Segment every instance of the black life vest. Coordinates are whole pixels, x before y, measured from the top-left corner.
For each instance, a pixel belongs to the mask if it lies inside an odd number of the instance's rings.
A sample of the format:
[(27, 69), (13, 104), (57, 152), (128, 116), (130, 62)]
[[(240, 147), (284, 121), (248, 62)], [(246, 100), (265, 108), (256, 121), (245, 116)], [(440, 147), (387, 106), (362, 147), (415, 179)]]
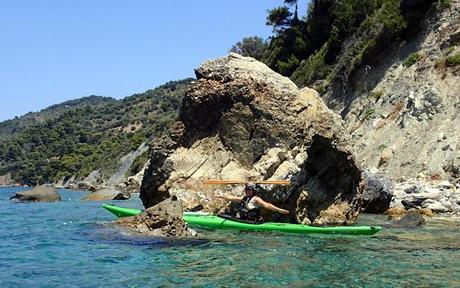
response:
[[(250, 203), (252, 198), (255, 196), (244, 196), (240, 206), (239, 213), (240, 219), (254, 221), (259, 221), (260, 219), (260, 207), (256, 204), (254, 203)], [(252, 204), (253, 208), (250, 208), (251, 204)]]

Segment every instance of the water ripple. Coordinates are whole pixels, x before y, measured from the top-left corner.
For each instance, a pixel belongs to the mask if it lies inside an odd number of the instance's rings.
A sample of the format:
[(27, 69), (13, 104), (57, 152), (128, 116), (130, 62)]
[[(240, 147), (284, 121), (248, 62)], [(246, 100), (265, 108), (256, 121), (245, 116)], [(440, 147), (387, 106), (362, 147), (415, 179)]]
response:
[[(100, 286), (127, 287), (217, 287), (277, 287), (281, 286), (298, 287), (420, 287), (460, 287), (459, 274), (460, 248), (458, 222), (442, 219), (431, 219), (426, 226), (416, 229), (403, 229), (389, 228), (374, 236), (306, 235), (293, 235), (274, 233), (251, 233), (226, 230), (199, 230), (201, 237), (196, 239), (178, 239), (152, 238), (130, 233), (112, 225), (113, 217), (100, 208), (101, 202), (80, 202), (83, 192), (60, 191), (64, 201), (57, 203), (13, 203), (7, 200), (14, 193), (14, 189), (0, 189), (0, 264), (0, 287), (96, 287)], [(379, 224), (386, 220), (377, 216), (365, 216), (361, 220), (363, 224)], [(139, 198), (123, 202), (123, 206), (140, 207)]]

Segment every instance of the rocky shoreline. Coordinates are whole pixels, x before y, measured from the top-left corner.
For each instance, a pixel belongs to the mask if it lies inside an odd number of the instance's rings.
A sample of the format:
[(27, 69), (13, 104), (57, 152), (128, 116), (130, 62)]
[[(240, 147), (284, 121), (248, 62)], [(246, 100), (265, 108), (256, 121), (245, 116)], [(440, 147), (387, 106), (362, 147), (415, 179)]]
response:
[(185, 209), (194, 211), (201, 210), (214, 213), (229, 208), (226, 203), (215, 199), (212, 195), (223, 192), (241, 196), (241, 187), (203, 186), (203, 179), (290, 179), (292, 187), (268, 186), (260, 187), (264, 198), (292, 212), (289, 217), (284, 219), (278, 215), (266, 215), (267, 219), (321, 225), (352, 224), (360, 212), (391, 214), (392, 219), (415, 213), (426, 215), (441, 213), (448, 215), (459, 215), (458, 183), (419, 178), (392, 180), (376, 169), (369, 171), (354, 161), (355, 150), (347, 144), (350, 139), (339, 116), (326, 107), (315, 90), (305, 88), (300, 90), (288, 79), (271, 71), (263, 64), (251, 58), (231, 54), (225, 57), (203, 63), (196, 71), (197, 79), (185, 96), (178, 120), (169, 132), (169, 137), (158, 139), (153, 143), (150, 164), (145, 173), (139, 194), (145, 207), (150, 207), (170, 197), (177, 197), (183, 202)]
[[(185, 211), (204, 211), (214, 213), (234, 208), (225, 201), (215, 198), (216, 192), (239, 196), (242, 192), (242, 186), (212, 186), (203, 184), (205, 179), (239, 179), (290, 180), (291, 186), (265, 185), (259, 187), (261, 197), (279, 207), (289, 210), (290, 214), (285, 216), (274, 213), (263, 214), (266, 220), (318, 225), (341, 225), (354, 223), (361, 212), (387, 214), (394, 219), (415, 212), (430, 216), (434, 213), (442, 213), (446, 215), (460, 215), (459, 182), (452, 183), (444, 179), (428, 179), (422, 175), (418, 178), (390, 180), (385, 173), (375, 169), (368, 170), (354, 158), (356, 154), (344, 122), (339, 115), (328, 108), (315, 90), (308, 88), (299, 89), (291, 80), (276, 73), (257, 60), (232, 53), (227, 56), (203, 63), (196, 71), (197, 79), (185, 94), (178, 118), (166, 136), (150, 143), (151, 157), (144, 169), (135, 176), (125, 179), (121, 176), (127, 164), (108, 183), (97, 184), (97, 171), (82, 180), (71, 179), (65, 183), (54, 183), (55, 186), (92, 192), (82, 200), (118, 200), (129, 199), (131, 193), (140, 191), (140, 197), (149, 212), (130, 224), (125, 220), (119, 223), (144, 232), (160, 231), (159, 223), (180, 223), (170, 229), (184, 232), (174, 208), (170, 214), (158, 213), (158, 209), (149, 209), (168, 199), (175, 199)], [(172, 221), (151, 221), (165, 218)], [(143, 145), (138, 153), (146, 151)]]
[[(167, 199), (177, 198), (186, 211), (204, 211), (214, 213), (233, 208), (224, 201), (215, 199), (216, 193), (225, 193), (237, 196), (241, 194), (241, 186), (211, 186), (203, 184), (205, 179), (237, 179), (290, 180), (291, 186), (267, 185), (260, 187), (260, 195), (266, 200), (291, 212), (287, 216), (271, 213), (264, 214), (266, 220), (292, 222), (317, 225), (341, 225), (354, 223), (360, 212), (389, 214), (392, 218), (416, 212), (429, 216), (439, 212), (448, 215), (460, 215), (460, 183), (457, 178), (418, 174), (416, 178), (395, 177), (394, 173), (389, 173), (385, 162), (378, 162), (382, 169), (370, 168), (364, 163), (356, 160), (357, 154), (345, 121), (336, 113), (327, 107), (317, 91), (307, 87), (300, 89), (288, 78), (277, 74), (264, 64), (252, 58), (232, 53), (227, 56), (203, 63), (195, 72), (197, 79), (185, 93), (179, 116), (166, 135), (153, 141), (150, 145), (142, 144), (136, 153), (144, 153), (150, 146), (150, 159), (139, 173), (126, 179), (122, 177), (135, 155), (124, 157), (119, 169), (108, 181), (98, 183), (98, 171), (94, 171), (84, 179), (70, 179), (63, 183), (53, 183), (58, 187), (91, 191), (83, 200), (116, 200), (129, 199), (131, 193), (140, 191), (140, 197), (147, 210)], [(3, 184), (15, 185), (7, 174), (0, 178)], [(142, 231), (151, 230), (143, 217)]]
[(446, 180), (428, 180), (424, 178), (411, 178), (404, 181), (394, 182), (385, 177), (383, 173), (371, 173), (365, 170), (364, 174), (367, 181), (365, 202), (368, 204), (363, 211), (372, 213), (385, 214), (392, 216), (400, 216), (405, 214), (409, 211), (419, 211), (426, 216), (432, 216), (436, 214), (460, 216), (460, 182), (452, 183)]
[(436, 213), (445, 213), (455, 215), (460, 215), (460, 182), (453, 184), (446, 180), (428, 181), (413, 179), (409, 179), (406, 181), (397, 183), (394, 192), (394, 196), (390, 208), (397, 208), (404, 207), (405, 209), (409, 209), (413, 208), (420, 209), (426, 208), (431, 210)]
[[(452, 183), (446, 180), (428, 180), (423, 177), (409, 179), (399, 182), (392, 181), (385, 177), (383, 173), (374, 171), (374, 174), (368, 171), (364, 171), (366, 182), (362, 199), (362, 212), (374, 214), (399, 215), (406, 214), (408, 211), (419, 210), (426, 216), (432, 216), (437, 214), (456, 217), (460, 216), (460, 182)], [(65, 189), (91, 192), (83, 199), (87, 201), (118, 200), (125, 200), (131, 198), (131, 193), (126, 194), (112, 187), (106, 187), (88, 188), (83, 184), (69, 187), (65, 187), (49, 184), (44, 186), (53, 189)], [(17, 184), (0, 185), (0, 188), (20, 187), (34, 189), (33, 187)], [(221, 191), (219, 187), (216, 191)]]

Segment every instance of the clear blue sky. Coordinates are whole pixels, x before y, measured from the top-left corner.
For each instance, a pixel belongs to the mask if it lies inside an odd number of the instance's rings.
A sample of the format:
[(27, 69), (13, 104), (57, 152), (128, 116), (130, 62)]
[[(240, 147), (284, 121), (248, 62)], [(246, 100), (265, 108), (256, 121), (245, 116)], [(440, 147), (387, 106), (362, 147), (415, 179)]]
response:
[[(168, 81), (194, 76), (193, 71), (202, 61), (226, 55), (230, 47), (244, 37), (256, 35), (265, 38), (271, 35), (271, 28), (265, 25), (266, 11), (282, 4), (282, 0), (249, 0), (213, 1), (209, 0), (185, 1), (161, 1), (135, 0), (131, 1), (99, 0), (58, 0), (48, 1), (0, 0), (0, 121), (22, 115), (30, 111), (37, 111), (57, 103), (90, 95), (100, 95), (121, 98), (153, 88)], [(306, 7), (298, 7), (304, 11)]]

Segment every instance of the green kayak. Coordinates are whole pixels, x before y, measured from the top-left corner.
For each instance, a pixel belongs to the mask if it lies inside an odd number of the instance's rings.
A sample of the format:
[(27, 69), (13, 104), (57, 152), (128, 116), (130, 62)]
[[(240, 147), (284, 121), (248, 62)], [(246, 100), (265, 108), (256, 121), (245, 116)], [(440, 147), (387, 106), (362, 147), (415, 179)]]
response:
[[(218, 229), (234, 229), (241, 230), (264, 231), (274, 231), (290, 233), (306, 234), (311, 233), (332, 234), (372, 235), (378, 232), (383, 228), (380, 226), (312, 226), (299, 224), (267, 222), (263, 223), (257, 223), (235, 219), (198, 212), (185, 212), (183, 216), (184, 220), (189, 224)], [(143, 210), (127, 208), (104, 204), (103, 207), (118, 217), (127, 217), (136, 215), (142, 212)]]
[(128, 208), (111, 205), (105, 204), (101, 205), (107, 210), (113, 214), (118, 217), (127, 217), (134, 216), (141, 213), (142, 211), (143, 210)]

